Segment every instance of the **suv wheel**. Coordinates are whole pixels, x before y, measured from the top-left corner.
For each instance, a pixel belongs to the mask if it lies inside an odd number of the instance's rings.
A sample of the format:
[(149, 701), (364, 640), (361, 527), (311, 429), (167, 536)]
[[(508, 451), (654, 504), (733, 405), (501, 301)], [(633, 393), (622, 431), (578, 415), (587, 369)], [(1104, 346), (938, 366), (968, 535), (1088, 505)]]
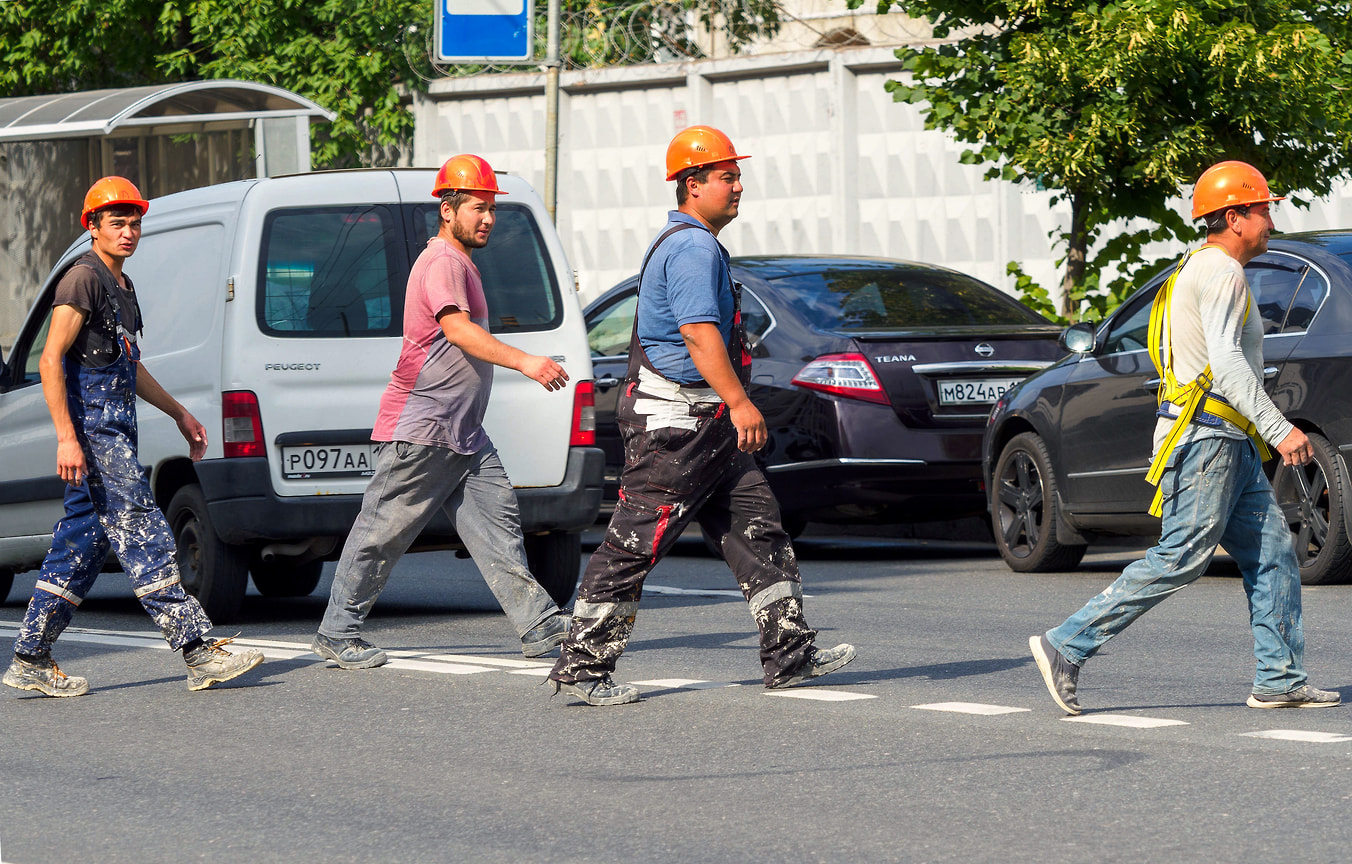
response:
[(226, 544), (216, 535), (200, 485), (192, 484), (181, 488), (172, 497), (166, 514), (177, 545), (177, 558), (182, 584), (186, 591), (196, 597), (214, 624), (230, 623), (241, 609), (247, 581), (245, 559), (241, 549)]
[(1083, 558), (1087, 546), (1060, 544), (1056, 537), (1058, 497), (1049, 455), (1041, 438), (1034, 433), (1026, 432), (1016, 436), (1006, 444), (995, 466), (990, 504), (992, 526), (998, 551), (1009, 567), (1016, 572), (1042, 572), (1074, 569)]
[(539, 535), (527, 535), (524, 539), (528, 565), (534, 577), (560, 607), (565, 607), (572, 599), (579, 580), (581, 567), (581, 537), (579, 533), (554, 531)]
[(255, 587), (264, 597), (301, 597), (311, 595), (322, 578), (323, 561), (318, 559), (296, 564), (296, 559), (281, 557), (265, 562), (258, 549), (249, 552), (248, 567)]
[(1301, 583), (1306, 585), (1339, 584), (1352, 581), (1352, 544), (1343, 515), (1346, 490), (1343, 485), (1334, 448), (1326, 438), (1316, 433), (1308, 433), (1315, 458), (1307, 465), (1293, 468), (1279, 465), (1274, 478), (1274, 490), (1291, 529), (1300, 568)]

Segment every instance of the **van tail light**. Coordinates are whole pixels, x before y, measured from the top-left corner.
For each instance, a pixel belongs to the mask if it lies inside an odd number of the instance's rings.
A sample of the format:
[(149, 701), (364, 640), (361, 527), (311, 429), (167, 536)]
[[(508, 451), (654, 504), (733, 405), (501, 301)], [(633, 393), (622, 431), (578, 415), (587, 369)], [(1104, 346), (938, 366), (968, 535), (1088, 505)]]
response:
[(810, 362), (792, 379), (792, 383), (801, 387), (842, 397), (881, 404), (890, 405), (890, 401), (868, 361), (861, 353), (822, 355)]
[(592, 446), (596, 445), (594, 386), (592, 380), (582, 380), (575, 385), (571, 431), (569, 446)]
[(246, 457), (266, 457), (259, 403), (257, 397), (252, 391), (227, 391), (222, 394), (223, 440), (225, 458)]

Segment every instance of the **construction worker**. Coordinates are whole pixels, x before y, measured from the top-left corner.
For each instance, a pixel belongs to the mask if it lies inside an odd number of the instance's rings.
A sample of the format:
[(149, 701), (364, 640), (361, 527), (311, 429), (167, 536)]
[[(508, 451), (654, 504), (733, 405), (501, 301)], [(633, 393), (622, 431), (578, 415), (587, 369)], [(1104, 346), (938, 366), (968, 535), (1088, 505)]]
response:
[(488, 308), (479, 271), (471, 261), (471, 252), (486, 245), (495, 222), (496, 196), (502, 194), (491, 166), (479, 156), (463, 154), (448, 159), (437, 174), (432, 194), (439, 199), (439, 228), (413, 265), (407, 284), (403, 349), (381, 403), (371, 438), (378, 443), (375, 470), (337, 566), (328, 606), (311, 650), (345, 669), (371, 668), (387, 663), (387, 653), (360, 637), (360, 630), (396, 563), (438, 509), (443, 509), (521, 638), (522, 652), (529, 657), (542, 656), (562, 642), (569, 620), (528, 571), (516, 494), (483, 425), (495, 365), (517, 370), (549, 391), (563, 390), (569, 375), (550, 357), (529, 355), (498, 340), (488, 332)]
[(137, 339), (143, 325), (133, 282), (123, 271), (124, 262), (136, 251), (147, 204), (131, 181), (111, 175), (95, 182), (85, 196), (81, 219), (93, 246), (66, 271), (57, 284), (48, 333), (39, 364), (43, 393), (57, 433), (57, 470), (66, 484), (64, 517), (58, 523), (14, 648), (15, 658), (1, 679), (8, 686), (55, 696), (80, 696), (89, 690), (87, 679), (64, 675), (51, 656), (52, 647), (93, 585), (111, 548), (130, 578), (138, 598), (172, 648), (183, 652), (190, 689), (197, 691), (236, 677), (263, 662), (258, 650), (231, 653), (223, 648), (231, 641), (206, 638), (213, 626), (196, 599), (186, 594), (180, 583), (174, 539), (137, 458), (137, 396), (171, 416), (189, 444), (191, 460), (200, 461), (207, 447), (207, 430), (142, 367)]
[(1228, 160), (1213, 166), (1200, 176), (1193, 191), (1193, 218), (1206, 220), (1207, 243), (1187, 256), (1155, 297), (1149, 337), (1151, 354), (1162, 379), (1152, 467), (1147, 479), (1160, 487), (1151, 512), (1162, 517), (1161, 538), (1143, 559), (1129, 565), (1116, 581), (1058, 627), (1030, 639), (1030, 649), (1053, 700), (1070, 715), (1079, 714), (1078, 675), (1083, 663), (1145, 612), (1202, 575), (1220, 543), (1239, 566), (1249, 603), (1258, 669), (1247, 705), (1258, 708), (1338, 706), (1340, 694), (1311, 687), (1304, 669), (1299, 572), (1289, 528), (1262, 467), (1271, 441), (1287, 466), (1303, 466), (1314, 456), (1306, 435), (1285, 419), (1262, 388), (1262, 323), (1245, 276), (1244, 265), (1265, 251), (1272, 226), (1270, 206), (1283, 198), (1271, 194), (1264, 176), (1250, 164)]
[(616, 409), (627, 456), (618, 501), (605, 538), (591, 558), (580, 587), (571, 629), (549, 678), (556, 687), (593, 706), (636, 702), (640, 694), (633, 684), (616, 684), (610, 676), (633, 628), (643, 580), (695, 518), (732, 569), (759, 628), (765, 687), (788, 687), (839, 669), (855, 657), (855, 647), (845, 644), (819, 651), (813, 644), (816, 634), (804, 621), (800, 578), (794, 553), (772, 493), (751, 455), (767, 443), (766, 422), (747, 396), (750, 356), (740, 312), (740, 286), (731, 280), (728, 251), (715, 238), (737, 215), (742, 189), (738, 155), (726, 134), (707, 126), (693, 126), (675, 135), (666, 153), (666, 180), (676, 182), (677, 209), (644, 258), (626, 381)]

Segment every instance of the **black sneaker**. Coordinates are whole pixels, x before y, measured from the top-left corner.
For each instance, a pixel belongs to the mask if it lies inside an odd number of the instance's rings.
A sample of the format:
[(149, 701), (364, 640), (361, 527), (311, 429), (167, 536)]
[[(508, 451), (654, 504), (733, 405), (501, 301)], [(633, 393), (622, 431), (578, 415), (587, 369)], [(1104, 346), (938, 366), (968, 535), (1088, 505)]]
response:
[(362, 669), (378, 667), (389, 661), (385, 652), (364, 639), (354, 637), (343, 639), (334, 639), (317, 633), (311, 643), (311, 650), (322, 658), (333, 661), (342, 669)]
[(36, 662), (31, 662), (16, 656), (1, 679), (5, 685), (23, 690), (34, 690), (53, 697), (79, 696), (88, 692), (89, 686), (86, 678), (66, 676), (49, 656), (42, 658)]
[(528, 631), (521, 638), (523, 655), (532, 658), (546, 655), (562, 644), (568, 634), (571, 623), (571, 616), (563, 611), (559, 611)]
[(1029, 646), (1045, 684), (1054, 701), (1069, 715), (1078, 715), (1082, 712), (1076, 693), (1080, 667), (1072, 663), (1053, 647), (1045, 635), (1029, 637)]
[(794, 673), (782, 680), (766, 685), (770, 689), (787, 688), (824, 675), (839, 669), (855, 659), (856, 649), (852, 644), (842, 643), (830, 649), (814, 649), (806, 662)]
[(264, 658), (262, 652), (256, 649), (248, 649), (234, 654), (223, 649), (234, 639), (204, 639), (200, 646), (184, 653), (184, 659), (188, 666), (187, 678), (189, 689), (194, 691), (201, 690), (237, 677), (261, 664)]
[(616, 684), (608, 674), (599, 679), (574, 683), (556, 681), (549, 679), (555, 686), (555, 694), (562, 692), (572, 695), (591, 706), (603, 706), (633, 703), (639, 701), (640, 693), (638, 686), (630, 684)]
[(1324, 691), (1307, 684), (1305, 684), (1285, 694), (1264, 694), (1252, 693), (1247, 700), (1247, 706), (1255, 708), (1311, 708), (1334, 707), (1340, 705), (1340, 693), (1333, 691)]

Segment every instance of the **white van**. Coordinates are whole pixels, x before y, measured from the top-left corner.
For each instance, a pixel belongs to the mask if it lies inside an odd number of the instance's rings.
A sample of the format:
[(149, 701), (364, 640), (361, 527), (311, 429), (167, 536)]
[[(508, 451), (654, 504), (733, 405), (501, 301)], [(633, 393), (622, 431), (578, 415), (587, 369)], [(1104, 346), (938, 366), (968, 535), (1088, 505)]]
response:
[[(144, 403), (139, 407), (140, 457), (176, 537), (183, 582), (219, 624), (239, 611), (249, 573), (264, 596), (303, 596), (317, 587), (323, 561), (337, 558), (372, 469), (370, 435), (380, 399), (400, 352), (404, 295), (409, 267), (438, 226), (433, 171), (370, 169), (241, 181), (178, 193), (151, 201), (138, 250), (126, 264), (144, 313), (143, 363), (211, 432), (206, 459), (194, 465), (173, 420)], [(572, 272), (541, 200), (521, 178), (501, 174), (496, 224), (488, 246), (473, 253), (484, 282), (494, 334), (525, 352), (553, 356), (571, 375), (567, 389), (550, 393), (517, 372), (498, 368), (485, 425), (517, 490), (532, 571), (561, 605), (571, 597), (580, 570), (580, 531), (595, 522), (601, 501), (603, 456), (594, 444), (590, 355)], [(64, 483), (55, 474), (55, 433), (41, 392), (38, 370), (57, 279), (91, 245), (85, 237), (69, 248), (51, 273), (0, 371), (0, 602), (11, 587), (13, 574), (40, 566), (63, 508)], [(440, 513), (413, 548), (459, 548), (450, 522)]]

